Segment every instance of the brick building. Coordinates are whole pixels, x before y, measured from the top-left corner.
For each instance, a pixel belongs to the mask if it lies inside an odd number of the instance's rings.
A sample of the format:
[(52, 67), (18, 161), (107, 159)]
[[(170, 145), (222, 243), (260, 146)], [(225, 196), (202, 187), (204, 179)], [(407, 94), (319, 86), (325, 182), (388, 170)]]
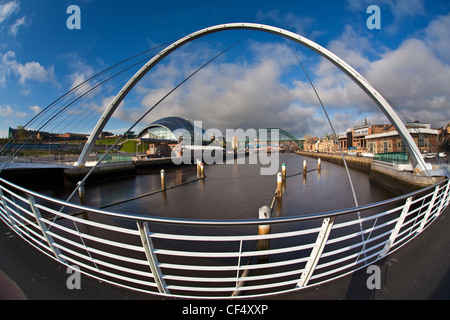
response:
[[(365, 136), (367, 147), (367, 151), (374, 154), (379, 153), (406, 152), (406, 147), (395, 128), (391, 128), (383, 132)], [(409, 132), (422, 153), (436, 152), (438, 149), (438, 130), (431, 129), (429, 124), (416, 122), (412, 123), (407, 123), (406, 126)]]

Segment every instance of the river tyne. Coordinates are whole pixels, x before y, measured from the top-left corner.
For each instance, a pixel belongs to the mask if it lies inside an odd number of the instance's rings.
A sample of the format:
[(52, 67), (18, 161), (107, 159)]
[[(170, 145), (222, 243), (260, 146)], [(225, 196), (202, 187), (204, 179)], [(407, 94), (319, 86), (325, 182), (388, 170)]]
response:
[[(249, 164), (249, 158), (236, 160), (232, 163), (205, 165), (205, 179), (195, 181), (197, 177), (196, 166), (181, 166), (165, 170), (165, 185), (168, 190), (164, 192), (154, 192), (161, 190), (160, 171), (156, 170), (144, 174), (87, 185), (86, 190), (87, 205), (113, 211), (171, 218), (202, 219), (258, 219), (258, 208), (271, 204), (276, 189), (277, 175), (260, 175), (260, 164)], [(271, 217), (281, 217), (305, 215), (315, 213), (332, 211), (354, 207), (355, 203), (345, 167), (322, 161), (321, 171), (317, 171), (317, 160), (291, 153), (279, 153), (279, 172), (283, 163), (286, 165), (286, 180), (282, 200), (277, 202)], [(350, 174), (359, 206), (388, 199), (396, 196), (370, 180), (367, 174), (350, 169)], [(65, 200), (73, 190), (73, 186), (64, 188), (43, 186), (32, 188), (49, 196)], [(302, 175), (304, 159), (306, 160), (308, 172), (306, 176)]]

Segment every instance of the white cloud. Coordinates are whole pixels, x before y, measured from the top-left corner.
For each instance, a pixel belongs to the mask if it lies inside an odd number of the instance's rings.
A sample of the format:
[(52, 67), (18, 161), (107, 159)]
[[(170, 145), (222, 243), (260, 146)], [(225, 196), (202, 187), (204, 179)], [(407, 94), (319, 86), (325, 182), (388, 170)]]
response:
[(31, 80), (41, 82), (55, 82), (56, 76), (55, 78), (54, 67), (52, 66), (46, 68), (37, 62), (28, 62), (24, 64), (20, 63), (16, 59), (15, 53), (13, 51), (9, 51), (2, 55), (0, 52), (0, 70), (2, 74), (2, 77), (0, 77), (0, 85), (5, 86), (7, 78), (10, 74), (14, 74), (19, 77), (18, 83), (23, 84)]
[(409, 28), (409, 24), (413, 18), (427, 15), (426, 9), (424, 4), (424, 0), (351, 0), (347, 0), (347, 8), (351, 11), (359, 15), (362, 14), (366, 14), (367, 8), (371, 5), (379, 5), (381, 12), (381, 27), (383, 31), (390, 35), (395, 34), (400, 30), (404, 28)]
[(32, 110), (34, 114), (38, 114), (42, 109), (40, 106), (36, 105), (32, 106), (30, 106), (29, 109)]
[(17, 63), (14, 65), (14, 69), (15, 73), (19, 76), (19, 83), (23, 84), (29, 80), (34, 80), (39, 82), (43, 82), (52, 81), (54, 78), (54, 68), (50, 67), (47, 69), (43, 67), (40, 63), (36, 62), (28, 62), (24, 64)]
[(15, 13), (19, 11), (20, 9), (20, 5), (18, 1), (8, 1), (10, 2), (2, 3), (0, 5), (0, 23), (2, 23)]
[(67, 53), (63, 55), (64, 59), (68, 61), (68, 65), (70, 70), (74, 70), (68, 76), (70, 83), (70, 90), (76, 87), (90, 78), (94, 75), (94, 68), (86, 63), (86, 61), (81, 58), (78, 53)]
[(281, 27), (292, 31), (298, 34), (306, 36), (312, 29), (314, 18), (303, 16), (298, 15), (291, 13), (282, 13), (277, 8), (272, 10), (266, 11), (259, 10), (256, 15), (256, 20), (264, 22), (268, 21), (272, 22), (276, 25)]
[(405, 18), (406, 17), (414, 17), (424, 15), (426, 10), (425, 9), (423, 0), (376, 0), (378, 1), (370, 0), (347, 0), (347, 7), (351, 10), (357, 12), (365, 12), (368, 6), (373, 5), (378, 5), (381, 9), (388, 8), (391, 13), (395, 18), (396, 20)]
[(2, 106), (0, 104), (0, 116), (7, 118), (7, 117), (11, 117), (14, 113), (14, 112), (11, 106), (10, 105)]
[(27, 113), (25, 112), (15, 110), (9, 105), (0, 105), (0, 116), (4, 118), (12, 118), (14, 117), (23, 118), (27, 116)]
[(24, 16), (16, 20), (16, 22), (12, 25), (10, 26), (9, 30), (9, 34), (13, 36), (14, 37), (16, 37), (20, 27), (24, 26), (26, 24), (27, 20), (26, 16)]
[[(367, 73), (367, 78), (371, 81), (391, 98), (400, 101), (416, 100), (420, 97), (420, 100), (430, 99), (436, 96), (447, 92), (450, 78), (450, 66), (444, 64), (435, 57), (433, 53), (423, 41), (416, 39), (408, 39), (396, 50), (388, 53), (382, 59), (372, 63)], [(414, 107), (417, 103), (413, 103), (409, 106)], [(423, 106), (416, 106), (416, 108), (423, 108)]]
[(413, 17), (422, 15), (425, 13), (424, 2), (423, 0), (399, 0), (395, 1), (385, 0), (384, 2), (390, 7), (392, 12), (395, 16), (399, 18), (408, 17)]
[(428, 45), (430, 49), (434, 51), (445, 63), (450, 64), (450, 14), (444, 16), (440, 16), (431, 22), (425, 30), (425, 41)]
[(359, 35), (350, 25), (346, 25), (342, 34), (337, 40), (331, 41), (327, 47), (331, 51), (337, 55), (341, 58), (345, 60), (351, 61), (352, 67), (358, 70), (364, 70), (368, 66), (370, 62), (366, 55), (368, 53), (373, 53), (372, 43), (371, 40), (364, 36)]
[[(386, 50), (377, 58), (372, 60), (368, 58), (373, 49), (369, 42), (365, 42), (353, 29), (346, 28), (342, 36), (329, 44), (329, 49), (358, 70), (370, 82), (400, 111), (406, 115), (410, 120), (418, 120), (431, 123), (432, 126), (437, 127), (444, 125), (450, 120), (450, 93), (448, 89), (448, 83), (450, 83), (450, 67), (447, 50), (449, 37), (447, 32), (443, 31), (446, 26), (450, 26), (450, 20), (448, 16), (434, 19), (425, 30), (423, 38), (417, 37), (405, 39), (398, 48), (391, 50)], [(322, 60), (316, 71), (316, 84), (322, 99), (333, 108), (339, 107), (354, 106), (358, 107), (356, 112), (366, 112), (369, 117), (381, 119), (372, 112), (378, 111), (362, 90), (329, 63)], [(297, 85), (299, 92), (308, 90), (304, 85)], [(430, 46), (432, 42), (436, 46)], [(313, 101), (311, 96), (309, 102)]]

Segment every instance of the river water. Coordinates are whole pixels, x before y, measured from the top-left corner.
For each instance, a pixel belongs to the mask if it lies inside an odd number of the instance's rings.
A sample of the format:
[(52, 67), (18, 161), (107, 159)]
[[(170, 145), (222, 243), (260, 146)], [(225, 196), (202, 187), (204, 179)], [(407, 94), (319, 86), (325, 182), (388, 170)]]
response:
[[(161, 180), (159, 171), (86, 186), (87, 205), (95, 207), (108, 206), (106, 210), (167, 217), (201, 219), (258, 219), (258, 208), (271, 204), (276, 187), (276, 175), (260, 175), (261, 164), (250, 164), (248, 158), (235, 160), (233, 164), (214, 164), (205, 166), (205, 179), (197, 180), (196, 166), (183, 166), (165, 170), (165, 187), (174, 187), (164, 192), (159, 192), (130, 201), (126, 200), (144, 195), (161, 189)], [(355, 207), (355, 202), (345, 168), (341, 166), (322, 161), (321, 172), (317, 171), (317, 160), (291, 153), (280, 153), (279, 158), (279, 171), (285, 162), (287, 174), (282, 201), (277, 201), (274, 214), (281, 217), (301, 215)], [(356, 193), (358, 204), (362, 205), (395, 197), (393, 194), (370, 181), (367, 174), (350, 169), (350, 174)], [(64, 199), (71, 193), (71, 189), (57, 188), (39, 191), (57, 198)], [(303, 159), (307, 162), (308, 175), (303, 176)], [(121, 204), (111, 205), (120, 201)]]

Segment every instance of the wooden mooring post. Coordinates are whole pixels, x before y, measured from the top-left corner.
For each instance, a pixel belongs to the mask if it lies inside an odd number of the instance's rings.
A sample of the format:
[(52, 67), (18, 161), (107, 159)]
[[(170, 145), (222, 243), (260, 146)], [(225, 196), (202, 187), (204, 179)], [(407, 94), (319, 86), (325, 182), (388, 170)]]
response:
[(276, 194), (277, 192), (277, 197), (280, 198), (282, 197), (283, 185), (283, 180), (282, 173), (280, 172), (278, 172), (277, 177), (277, 189)]
[(200, 160), (198, 159), (196, 160), (197, 170), (197, 177), (200, 177)]
[(165, 184), (165, 171), (163, 168), (160, 172), (161, 176), (161, 189), (164, 190), (166, 189)]
[(86, 197), (84, 183), (82, 183), (80, 182), (82, 181), (78, 182), (79, 187), (78, 190), (80, 202), (81, 205), (86, 205)]
[[(262, 251), (269, 250), (270, 246), (270, 239), (259, 239), (256, 247), (257, 251)], [(268, 206), (264, 206), (259, 209), (259, 219), (264, 220), (262, 219), (267, 219), (271, 218), (271, 208)], [(258, 233), (259, 235), (263, 235), (270, 234), (271, 230), (271, 228), (270, 224), (265, 224), (267, 225), (259, 225), (258, 228)], [(262, 255), (258, 256), (258, 261), (267, 261), (268, 259), (268, 255)]]
[(204, 178), (205, 177), (204, 172), (205, 171), (204, 168), (204, 164), (202, 163), (200, 163), (200, 178)]

